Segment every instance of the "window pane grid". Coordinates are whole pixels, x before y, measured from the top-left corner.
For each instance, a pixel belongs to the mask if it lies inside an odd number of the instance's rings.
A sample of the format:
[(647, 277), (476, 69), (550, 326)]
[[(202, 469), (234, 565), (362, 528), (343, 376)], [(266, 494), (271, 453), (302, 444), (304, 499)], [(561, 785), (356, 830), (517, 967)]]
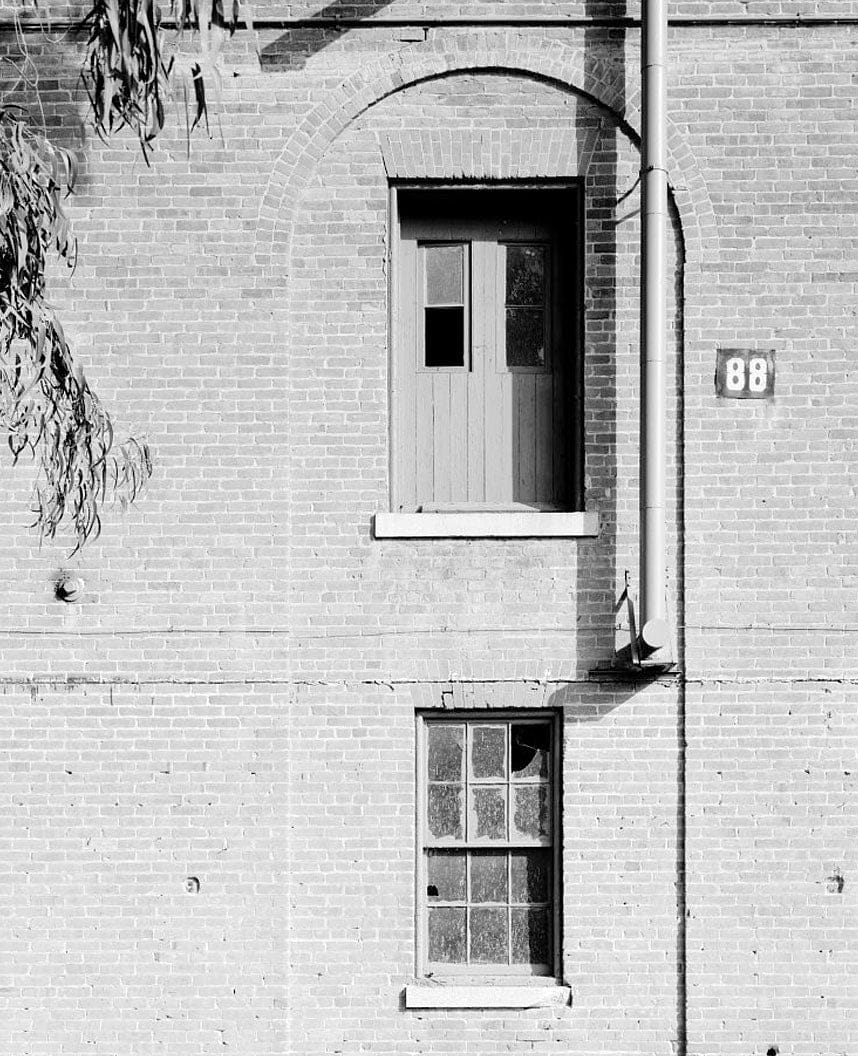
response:
[[(427, 774), (430, 817), (425, 832), (424, 855), (427, 861), (428, 963), (460, 971), (470, 966), (484, 970), (549, 971), (553, 956), (553, 864), (551, 802), (552, 760), (551, 723), (544, 720), (501, 720), (428, 723)], [(439, 832), (438, 818), (432, 819), (432, 789), (456, 790), (458, 836)], [(531, 800), (519, 809), (516, 796), (523, 793)], [(489, 800), (480, 806), (474, 794), (488, 794)], [(432, 776), (458, 780), (431, 780)], [(503, 860), (502, 872), (496, 867)]]
[[(549, 729), (548, 723), (513, 721), (486, 723), (430, 724), (430, 738), (443, 736), (439, 731), (462, 730), (462, 764), (454, 781), (432, 779), (433, 774), (449, 778), (450, 772), (440, 773), (431, 769), (432, 748), (429, 754), (428, 790), (429, 816), (425, 836), (426, 846), (550, 846), (552, 842), (551, 754), (547, 746), (534, 746), (527, 742), (527, 728), (543, 730), (542, 739)], [(477, 778), (473, 773), (480, 768), (475, 759), (475, 742), (484, 730), (500, 730), (503, 734), (503, 781), (496, 776)], [(515, 746), (523, 759), (530, 752), (541, 757), (535, 773), (533, 759), (517, 774), (512, 754)], [(527, 818), (529, 830), (518, 824), (518, 817)]]
[[(550, 876), (546, 871), (545, 899), (525, 901), (513, 897), (512, 853), (505, 853), (508, 900), (473, 900), (473, 856), (466, 852), (465, 866), (467, 898), (433, 899), (430, 903), (430, 914), (437, 909), (457, 912), (459, 921), (465, 926), (460, 944), (452, 943), (453, 956), (449, 958), (443, 954), (450, 952), (449, 935), (446, 950), (442, 943), (433, 951), (430, 944), (430, 953), (442, 954), (433, 963), (473, 964), (514, 966), (515, 964), (548, 967), (552, 956), (549, 920), (552, 903), (547, 896), (551, 889)], [(487, 955), (483, 931), (487, 924), (495, 923), (494, 934), (490, 934), (490, 942), (494, 942), (495, 957)], [(528, 948), (528, 957), (517, 956), (516, 940), (523, 938)], [(497, 957), (501, 937), (505, 952), (503, 960)], [(504, 922), (503, 937), (498, 933), (496, 925), (501, 918)], [(531, 923), (542, 920), (543, 928), (533, 928)], [(519, 922), (524, 927), (517, 929)]]

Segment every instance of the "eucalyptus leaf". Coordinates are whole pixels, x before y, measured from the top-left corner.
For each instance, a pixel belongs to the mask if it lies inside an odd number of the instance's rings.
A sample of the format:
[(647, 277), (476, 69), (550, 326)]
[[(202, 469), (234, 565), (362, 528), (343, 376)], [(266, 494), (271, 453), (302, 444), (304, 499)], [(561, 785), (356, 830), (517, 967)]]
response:
[(79, 548), (101, 530), (100, 508), (111, 492), (123, 505), (133, 501), (151, 474), (151, 459), (146, 443), (134, 440), (116, 446), (110, 417), (90, 388), (79, 365), (74, 362), (64, 331), (46, 298), (45, 275), (48, 254), (56, 252), (72, 267), (77, 250), (61, 205), (62, 179), (70, 192), (75, 172), (73, 159), (33, 129), (22, 110), (0, 104), (0, 244), (0, 425), (6, 429), (7, 443), (15, 461), (28, 449), (38, 459), (40, 475), (35, 492), (35, 523), (43, 537), (53, 537), (63, 522), (69, 522)]

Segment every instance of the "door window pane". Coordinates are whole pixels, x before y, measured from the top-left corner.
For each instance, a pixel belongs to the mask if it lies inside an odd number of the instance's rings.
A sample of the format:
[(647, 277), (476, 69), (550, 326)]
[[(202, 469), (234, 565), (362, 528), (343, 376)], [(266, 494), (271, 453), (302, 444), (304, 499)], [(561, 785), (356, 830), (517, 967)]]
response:
[(464, 367), (466, 363), (467, 302), (466, 295), (466, 247), (465, 243), (451, 244), (429, 244), (421, 245), (423, 296), (423, 365), (428, 368), (447, 368)]
[(506, 275), (505, 313), (506, 361), (509, 367), (540, 368), (546, 366), (546, 337), (547, 247), (543, 245), (524, 245), (506, 244)]
[(545, 314), (543, 309), (517, 308), (508, 307), (506, 311), (506, 353), (507, 365), (513, 367), (541, 367), (545, 365)]
[(426, 367), (464, 367), (464, 307), (427, 307), (424, 311), (424, 342)]
[(545, 299), (545, 265), (546, 247), (539, 245), (519, 245), (507, 244), (506, 249), (506, 304), (511, 305), (524, 305), (543, 306)]
[(426, 306), (464, 304), (463, 291), (464, 247), (461, 243), (457, 245), (424, 245), (426, 282), (426, 301)]

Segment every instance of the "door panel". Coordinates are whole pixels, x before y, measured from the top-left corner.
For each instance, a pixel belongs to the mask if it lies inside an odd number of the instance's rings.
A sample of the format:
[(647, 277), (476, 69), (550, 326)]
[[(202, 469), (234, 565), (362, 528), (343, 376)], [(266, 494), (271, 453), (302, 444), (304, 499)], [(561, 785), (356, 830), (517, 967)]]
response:
[[(516, 213), (487, 216), (464, 210), (456, 217), (405, 216), (401, 225), (395, 313), (395, 390), (393, 397), (398, 443), (396, 501), (400, 509), (562, 507), (568, 500), (566, 477), (569, 464), (567, 393), (576, 359), (567, 337), (575, 330), (568, 317), (574, 310), (574, 246), (567, 244), (569, 226), (553, 226), (546, 217), (531, 219)], [(468, 244), (466, 359), (462, 366), (426, 366), (422, 349), (424, 283), (421, 267), (421, 246), (463, 241)], [(528, 248), (546, 247), (545, 364), (525, 347), (522, 366), (508, 366), (506, 351), (507, 313), (506, 246), (518, 243)], [(527, 276), (514, 284), (519, 299), (511, 305), (517, 321), (533, 322), (537, 308), (519, 290), (528, 286)], [(447, 288), (436, 272), (436, 288)], [(515, 260), (536, 258), (519, 252)]]

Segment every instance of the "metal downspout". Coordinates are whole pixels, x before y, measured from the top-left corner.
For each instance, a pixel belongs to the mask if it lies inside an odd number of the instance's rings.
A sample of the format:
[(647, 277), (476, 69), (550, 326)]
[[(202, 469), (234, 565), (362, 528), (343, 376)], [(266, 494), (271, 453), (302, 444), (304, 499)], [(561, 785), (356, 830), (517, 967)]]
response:
[(665, 60), (667, 28), (666, 0), (644, 0), (642, 24), (642, 94), (643, 98), (641, 264), (641, 374), (640, 533), (641, 643), (648, 652), (668, 646), (670, 632), (666, 612), (665, 464), (666, 460), (666, 257), (667, 205)]

